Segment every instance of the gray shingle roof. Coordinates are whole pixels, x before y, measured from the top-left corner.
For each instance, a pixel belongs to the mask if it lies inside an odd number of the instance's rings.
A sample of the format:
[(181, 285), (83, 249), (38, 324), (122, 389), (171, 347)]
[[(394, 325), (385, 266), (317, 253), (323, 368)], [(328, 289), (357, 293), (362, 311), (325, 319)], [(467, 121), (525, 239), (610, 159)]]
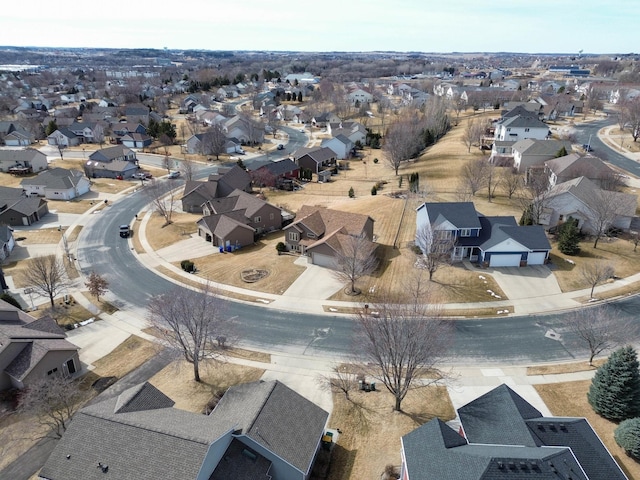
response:
[(417, 209), (425, 208), (427, 212), (430, 223), (436, 226), (446, 221), (449, 222), (459, 229), (466, 228), (481, 228), (476, 210), (472, 202), (439, 202), (435, 203), (425, 203)]
[(538, 225), (524, 226), (519, 226), (513, 217), (503, 216), (489, 217), (479, 216), (482, 227), (481, 234), (479, 238), (479, 245), (481, 249), (486, 250), (510, 238), (514, 240), (530, 250), (550, 250), (551, 246), (545, 232), (543, 227)]
[(517, 151), (524, 155), (524, 154), (529, 155), (548, 156), (553, 157), (564, 147), (567, 152), (572, 152), (572, 146), (570, 142), (550, 139), (546, 140), (528, 139), (524, 139), (516, 142), (512, 147), (513, 151)]
[(28, 178), (22, 180), (20, 185), (43, 185), (47, 188), (56, 189), (65, 189), (74, 188), (84, 176), (79, 170), (56, 167), (39, 173), (36, 177)]

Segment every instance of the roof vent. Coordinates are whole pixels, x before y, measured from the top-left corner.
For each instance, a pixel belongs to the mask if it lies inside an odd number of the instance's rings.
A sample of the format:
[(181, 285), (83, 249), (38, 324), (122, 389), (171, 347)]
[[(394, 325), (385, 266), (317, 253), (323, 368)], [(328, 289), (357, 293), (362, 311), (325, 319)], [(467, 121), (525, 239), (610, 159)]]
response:
[(544, 431), (544, 427), (543, 424), (539, 423), (537, 425), (538, 430), (543, 431)]
[(509, 469), (514, 470), (516, 469), (516, 465), (515, 462), (509, 462)]
[(101, 469), (103, 473), (107, 473), (109, 468), (108, 465), (103, 464), (100, 462), (98, 462), (97, 468), (99, 468)]
[(497, 463), (498, 469), (504, 469), (504, 463), (502, 461), (498, 461)]

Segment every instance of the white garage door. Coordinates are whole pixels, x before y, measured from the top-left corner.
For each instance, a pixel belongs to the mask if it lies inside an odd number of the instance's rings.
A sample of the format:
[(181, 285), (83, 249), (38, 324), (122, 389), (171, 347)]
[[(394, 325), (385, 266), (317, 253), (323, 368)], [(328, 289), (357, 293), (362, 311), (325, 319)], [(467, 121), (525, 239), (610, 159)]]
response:
[(490, 258), (490, 267), (499, 267), (516, 266), (520, 266), (521, 254), (493, 254)]
[(528, 258), (527, 263), (529, 265), (540, 265), (544, 264), (546, 256), (546, 252), (533, 252), (528, 254)]
[(334, 268), (334, 260), (332, 256), (316, 253), (312, 253), (312, 264), (317, 265), (324, 267), (330, 268)]

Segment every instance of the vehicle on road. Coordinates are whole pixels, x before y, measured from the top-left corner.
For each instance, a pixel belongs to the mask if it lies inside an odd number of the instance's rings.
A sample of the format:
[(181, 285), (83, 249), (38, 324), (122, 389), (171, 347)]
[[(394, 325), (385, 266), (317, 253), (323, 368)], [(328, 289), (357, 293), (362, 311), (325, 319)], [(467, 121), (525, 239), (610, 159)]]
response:
[(588, 144), (583, 144), (583, 150), (586, 152), (593, 152), (593, 148)]
[(277, 149), (278, 150), (284, 150), (284, 145), (282, 144), (278, 144)]
[(171, 179), (175, 179), (181, 176), (179, 171), (171, 171), (168, 175), (167, 179), (168, 178)]
[(128, 225), (120, 225), (119, 229), (119, 233), (121, 238), (127, 238), (130, 236), (131, 232), (130, 226)]

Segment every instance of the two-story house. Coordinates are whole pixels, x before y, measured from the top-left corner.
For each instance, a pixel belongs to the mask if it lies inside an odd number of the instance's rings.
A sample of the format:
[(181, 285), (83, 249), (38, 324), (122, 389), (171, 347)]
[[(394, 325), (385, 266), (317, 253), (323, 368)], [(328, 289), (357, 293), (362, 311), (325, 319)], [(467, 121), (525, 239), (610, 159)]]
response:
[(489, 217), (478, 214), (472, 202), (442, 202), (440, 203), (425, 203), (417, 208), (416, 229), (416, 243), (425, 254), (430, 253), (435, 244), (439, 249), (442, 244), (441, 239), (450, 239), (451, 261), (457, 261), (467, 259), (492, 267), (538, 265), (546, 263), (551, 247), (543, 228), (539, 226), (519, 226), (514, 217), (501, 216)]
[(518, 172), (526, 174), (531, 167), (543, 165), (545, 161), (558, 157), (561, 151), (565, 151), (568, 153), (572, 153), (572, 146), (570, 141), (551, 140), (525, 139), (514, 143), (511, 148), (513, 156), (513, 166)]
[(550, 131), (548, 126), (533, 115), (519, 115), (511, 117), (506, 117), (498, 121), (495, 126), (494, 141), (516, 141), (524, 139), (538, 139), (542, 140), (549, 137)]

